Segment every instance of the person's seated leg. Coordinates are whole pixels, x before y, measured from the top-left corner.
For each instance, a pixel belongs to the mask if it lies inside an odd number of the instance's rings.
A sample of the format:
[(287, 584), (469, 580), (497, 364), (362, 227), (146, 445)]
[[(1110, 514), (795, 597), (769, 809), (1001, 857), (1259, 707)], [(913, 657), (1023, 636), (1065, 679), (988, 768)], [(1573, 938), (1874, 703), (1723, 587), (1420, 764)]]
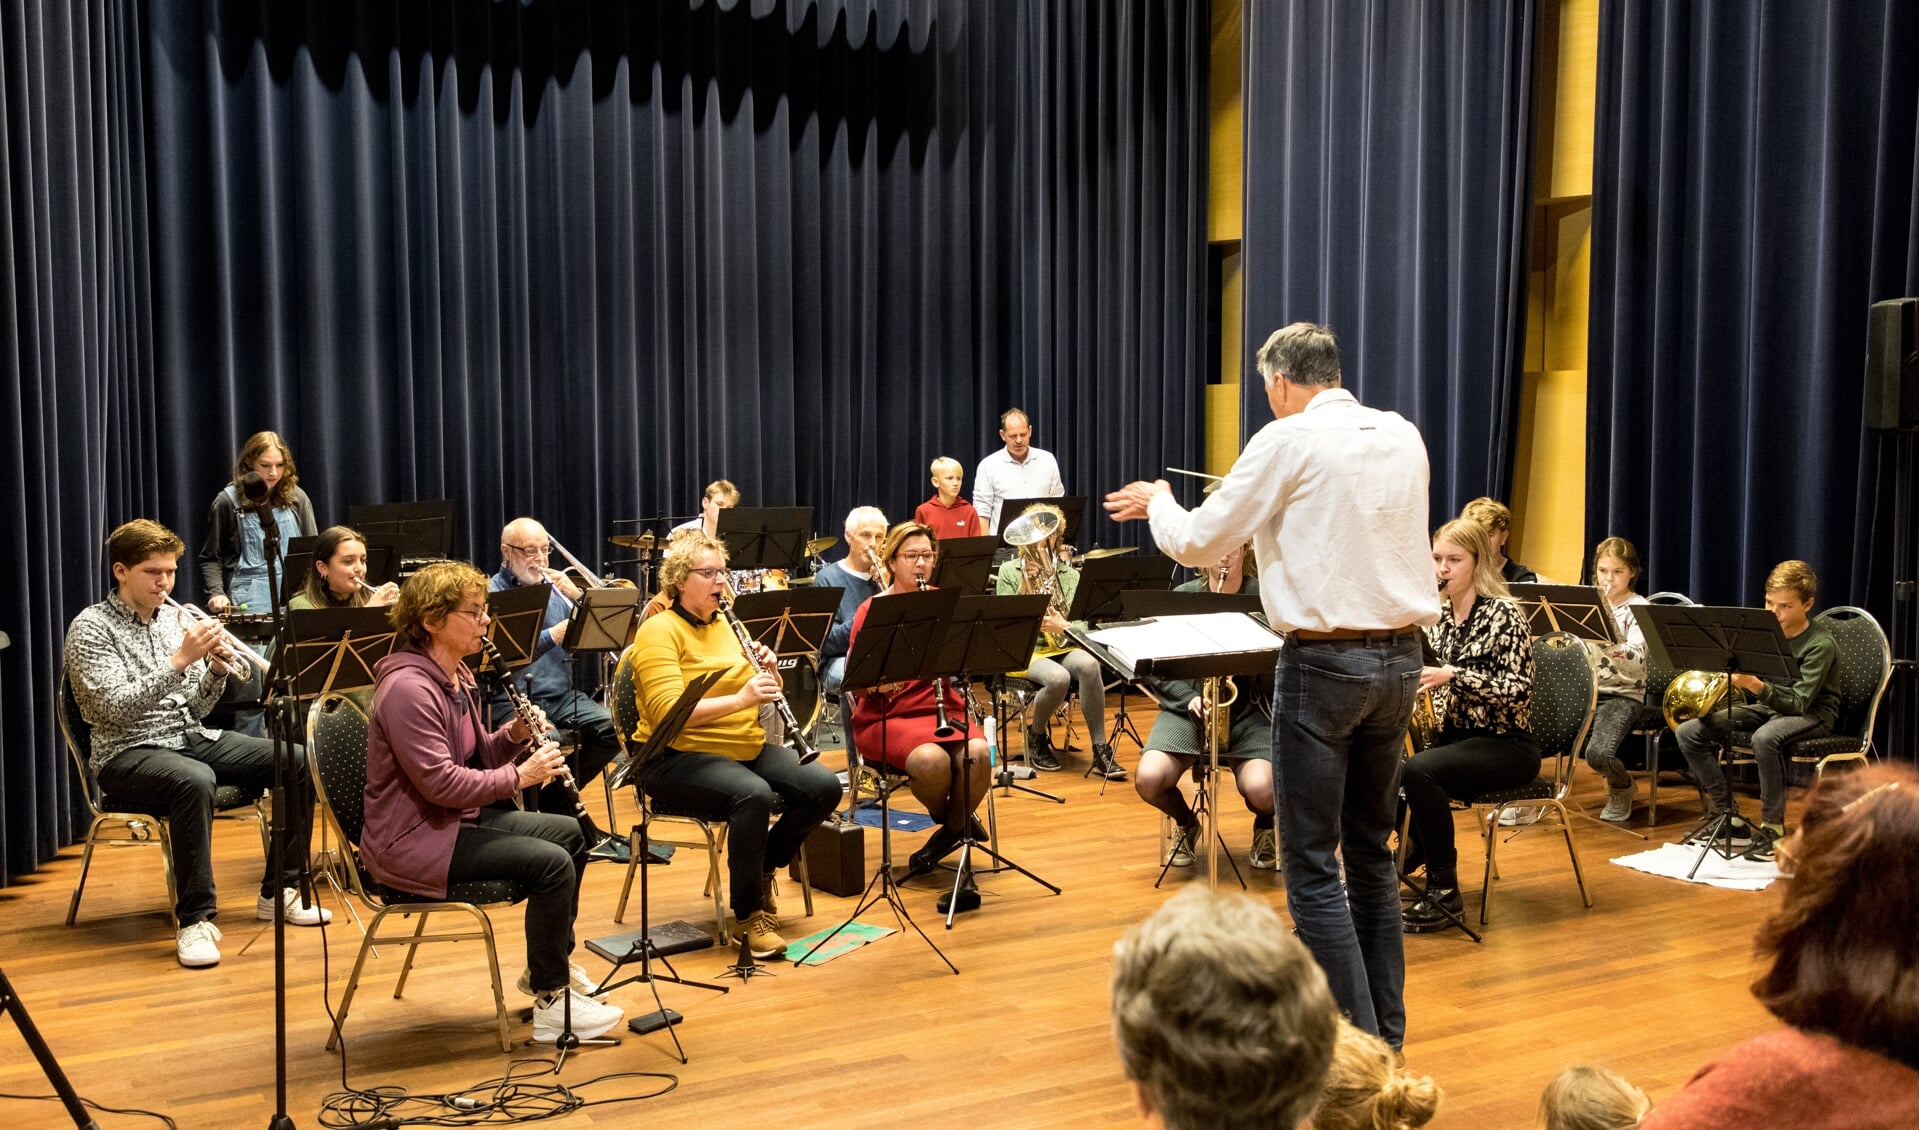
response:
[(1089, 771), (1091, 775), (1103, 777), (1108, 780), (1126, 780), (1127, 772), (1119, 763), (1106, 731), (1104, 673), (1098, 661), (1085, 651), (1075, 649), (1060, 658), (1075, 680), (1080, 694), (1081, 708), (1092, 744), (1092, 764)]
[[(276, 900), (284, 905), (287, 925), (316, 926), (331, 921), (331, 912), (307, 901), (308, 896), (300, 891), (301, 876), (305, 867), (312, 820), (312, 792), (303, 757), (290, 750), (280, 770), (287, 812), (273, 829), (272, 845), (284, 853), (284, 870), (276, 875), (271, 854), (265, 861), (259, 896), (256, 902), (256, 918), (265, 922), (273, 920)], [(189, 737), (189, 754), (210, 767), (218, 784), (239, 787), (248, 793), (269, 791), (274, 782), (274, 747), (270, 741), (226, 731), (212, 741)]]
[(1036, 692), (1028, 707), (1026, 748), (1028, 764), (1036, 771), (1058, 771), (1063, 767), (1049, 737), (1052, 716), (1065, 699), (1071, 679), (1065, 668), (1051, 658), (1039, 658), (1032, 661), (1027, 670), (1026, 679), (1035, 685)]
[(161, 815), (168, 819), (177, 894), (175, 907), (177, 958), (187, 968), (216, 965), (221, 959), (217, 943), (222, 936), (214, 923), (217, 907), (211, 861), (211, 826), (216, 779), (212, 768), (181, 751), (136, 746), (118, 754), (97, 772), (100, 788), (110, 803), (118, 807)]
[(1759, 778), (1761, 799), (1760, 827), (1755, 832), (1745, 857), (1757, 862), (1769, 862), (1774, 859), (1776, 843), (1784, 838), (1787, 794), (1786, 766), (1789, 744), (1802, 739), (1824, 735), (1829, 729), (1823, 722), (1804, 716), (1775, 715), (1753, 731), (1752, 751)]
[(942, 747), (935, 743), (925, 743), (909, 751), (900, 768), (907, 774), (909, 789), (936, 824), (923, 847), (912, 854), (904, 877), (909, 879), (932, 871), (957, 843), (960, 837), (947, 820), (953, 777), (952, 759)]
[[(1198, 817), (1179, 785), (1180, 780), (1191, 768), (1197, 759), (1191, 755), (1171, 753), (1157, 748), (1148, 748), (1141, 752), (1134, 783), (1139, 797), (1171, 820), (1175, 827), (1175, 836), (1168, 855), (1171, 867), (1192, 867), (1200, 842), (1201, 829)], [(1160, 725), (1156, 722), (1153, 733), (1159, 733)]]
[(1270, 758), (1248, 757), (1231, 762), (1236, 786), (1247, 808), (1254, 815), (1254, 827), (1248, 862), (1254, 869), (1271, 870), (1277, 866), (1276, 834), (1274, 824), (1274, 800), (1272, 786), (1272, 770)]
[(1444, 911), (1462, 912), (1463, 900), (1459, 891), (1454, 818), (1446, 782), (1465, 770), (1455, 764), (1469, 754), (1452, 744), (1425, 751), (1407, 761), (1402, 772), (1402, 790), (1426, 865), (1426, 894), (1403, 914), (1407, 932), (1428, 932), (1451, 924)]

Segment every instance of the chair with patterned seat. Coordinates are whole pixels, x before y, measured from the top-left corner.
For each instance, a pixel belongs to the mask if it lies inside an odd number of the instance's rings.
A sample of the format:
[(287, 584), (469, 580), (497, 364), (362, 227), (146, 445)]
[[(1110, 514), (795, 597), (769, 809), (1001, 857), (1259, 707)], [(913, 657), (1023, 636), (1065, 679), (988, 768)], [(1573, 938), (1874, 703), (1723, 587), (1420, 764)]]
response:
[[(1874, 755), (1872, 736), (1877, 712), (1892, 671), (1889, 643), (1878, 622), (1865, 609), (1840, 605), (1816, 617), (1832, 632), (1838, 651), (1836, 675), (1841, 702), (1839, 716), (1828, 736), (1801, 739), (1788, 744), (1786, 751), (1790, 765), (1811, 767), (1815, 781), (1827, 765), (1837, 761), (1864, 761)], [(1750, 763), (1752, 752), (1752, 732), (1734, 731), (1731, 742), (1734, 763)]]
[[(484, 942), (502, 1052), (512, 1050), (494, 932), (485, 908), (516, 904), (526, 897), (521, 885), (510, 880), (482, 880), (453, 883), (444, 898), (437, 899), (394, 889), (378, 882), (360, 863), (358, 852), (364, 825), (364, 803), (369, 722), (364, 706), (352, 696), (330, 692), (309, 712), (307, 752), (320, 813), (340, 838), (338, 861), (352, 894), (372, 913), (325, 1048), (335, 1051), (369, 954), (381, 943), (407, 947), (392, 996), (401, 998), (420, 945), (478, 940)], [(464, 914), (472, 923), (464, 928), (426, 932), (432, 914)], [(381, 926), (394, 914), (403, 921), (400, 932), (381, 934)], [(404, 919), (418, 917), (410, 932), (404, 928)]]
[[(90, 816), (79, 874), (69, 902), (65, 925), (74, 925), (96, 846), (159, 846), (168, 896), (167, 913), (171, 920), (178, 899), (169, 822), (164, 814), (136, 811), (133, 806), (118, 804), (104, 793), (91, 766), (91, 727), (82, 715), (63, 670), (55, 691), (55, 717), (80, 781)], [(257, 822), (264, 852), (271, 853), (266, 793), (223, 784), (214, 790), (213, 805), (216, 816), (246, 814), (241, 817)]]
[(1498, 877), (1496, 861), (1500, 814), (1509, 807), (1532, 806), (1557, 813), (1578, 888), (1586, 908), (1593, 906), (1576, 851), (1564, 798), (1569, 788), (1574, 760), (1589, 730), (1597, 695), (1597, 678), (1592, 656), (1581, 640), (1568, 633), (1556, 632), (1537, 638), (1533, 643), (1535, 670), (1531, 699), (1531, 731), (1544, 757), (1552, 759), (1552, 776), (1541, 775), (1522, 787), (1474, 796), (1468, 801), (1478, 816), (1487, 851), (1479, 921), (1486, 925), (1492, 880)]
[[(706, 848), (707, 867), (703, 895), (714, 903), (716, 943), (724, 946), (732, 940), (724, 904), (720, 861), (725, 842), (726, 823), (724, 813), (696, 811), (659, 802), (643, 788), (636, 773), (631, 776), (640, 810), (640, 822), (632, 826), (629, 835), (631, 855), (614, 919), (622, 924), (638, 866), (642, 866), (641, 842)], [(630, 646), (616, 665), (607, 705), (622, 749), (630, 758), (636, 751), (632, 737), (640, 715)], [(803, 852), (796, 859), (806, 916), (814, 913), (810, 881)], [(691, 827), (701, 838), (693, 840), (688, 833), (661, 835), (652, 829), (662, 821), (670, 826)], [(781, 797), (773, 796), (772, 814), (775, 819), (784, 811)]]

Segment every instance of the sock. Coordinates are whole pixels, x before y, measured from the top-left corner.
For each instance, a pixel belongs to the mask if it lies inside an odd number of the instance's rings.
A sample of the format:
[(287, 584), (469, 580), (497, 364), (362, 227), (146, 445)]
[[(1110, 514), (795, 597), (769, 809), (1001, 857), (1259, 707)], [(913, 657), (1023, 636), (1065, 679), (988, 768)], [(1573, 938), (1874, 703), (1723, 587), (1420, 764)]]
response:
[(1272, 830), (1275, 825), (1274, 814), (1260, 812), (1253, 809), (1254, 815), (1253, 827), (1255, 831)]

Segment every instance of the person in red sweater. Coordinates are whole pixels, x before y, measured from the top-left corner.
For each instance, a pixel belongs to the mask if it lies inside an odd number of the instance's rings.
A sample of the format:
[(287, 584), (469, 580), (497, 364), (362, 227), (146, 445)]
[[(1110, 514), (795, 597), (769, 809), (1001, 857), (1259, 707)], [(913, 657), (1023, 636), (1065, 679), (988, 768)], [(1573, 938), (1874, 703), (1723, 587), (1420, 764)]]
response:
[(1797, 1130), (1919, 1127), (1919, 772), (1883, 764), (1822, 781), (1809, 798), (1800, 831), (1781, 845), (1777, 862), (1790, 877), (1782, 906), (1759, 930), (1756, 946), (1773, 964), (1753, 985), (1754, 996), (1788, 1026), (1741, 1043), (1699, 1070), (1679, 1092), (1660, 1103), (1642, 1123), (1644, 1130), (1701, 1130), (1734, 1126), (1790, 1126)]
[(980, 536), (987, 532), (973, 504), (960, 496), (964, 475), (963, 466), (956, 460), (942, 455), (931, 463), (931, 480), (936, 489), (935, 495), (916, 508), (913, 521), (930, 529), (935, 538)]

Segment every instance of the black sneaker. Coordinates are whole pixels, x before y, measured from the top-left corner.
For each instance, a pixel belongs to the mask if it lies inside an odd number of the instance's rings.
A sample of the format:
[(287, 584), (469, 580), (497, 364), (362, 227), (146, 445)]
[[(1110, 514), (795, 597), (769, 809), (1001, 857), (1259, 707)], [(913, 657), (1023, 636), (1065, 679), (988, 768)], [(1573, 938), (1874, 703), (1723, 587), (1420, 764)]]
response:
[(1463, 900), (1457, 887), (1429, 887), (1425, 896), (1403, 912), (1403, 927), (1405, 932), (1415, 934), (1439, 931), (1454, 926), (1456, 921), (1447, 914), (1464, 915)]
[(1111, 743), (1096, 743), (1093, 748), (1092, 762), (1087, 775), (1098, 775), (1109, 781), (1123, 781), (1127, 779), (1127, 774), (1117, 761)]
[(1059, 772), (1063, 767), (1051, 744), (1049, 736), (1039, 731), (1028, 731), (1027, 762), (1035, 770), (1046, 772)]
[(1763, 824), (1751, 827), (1751, 838), (1750, 845), (1744, 853), (1742, 857), (1753, 862), (1770, 863), (1775, 861), (1777, 844), (1783, 838), (1782, 834)]

